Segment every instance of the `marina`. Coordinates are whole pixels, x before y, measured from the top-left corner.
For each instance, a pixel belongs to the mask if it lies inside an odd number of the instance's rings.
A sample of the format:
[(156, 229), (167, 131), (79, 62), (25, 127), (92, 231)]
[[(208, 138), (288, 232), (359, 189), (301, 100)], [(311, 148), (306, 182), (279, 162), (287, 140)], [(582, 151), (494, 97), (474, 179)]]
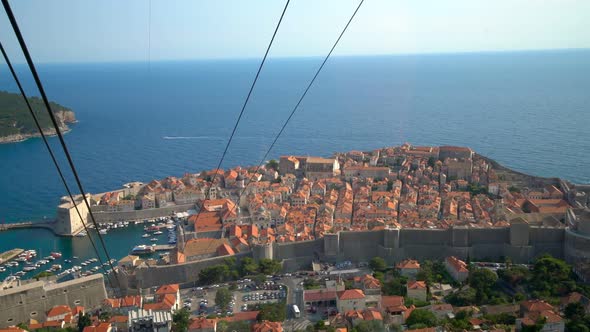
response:
[[(14, 240), (0, 243), (0, 250), (5, 250), (0, 256), (0, 280), (30, 279), (43, 272), (62, 278), (70, 276), (75, 277), (83, 276), (95, 273), (104, 273), (110, 269), (109, 263), (103, 256), (103, 265), (97, 260), (88, 238), (92, 237), (97, 242), (98, 232), (104, 237), (115, 266), (119, 259), (130, 254), (134, 254), (133, 247), (139, 247), (144, 249), (139, 251), (143, 257), (152, 257), (156, 259), (165, 257), (169, 251), (175, 248), (176, 238), (176, 221), (169, 217), (163, 217), (148, 220), (103, 224), (99, 225), (99, 231), (89, 226), (89, 233), (83, 232), (73, 237), (59, 237), (52, 234), (49, 237), (46, 229), (17, 229), (2, 233), (6, 236), (12, 236)], [(36, 243), (37, 247), (33, 249), (5, 248), (11, 243), (18, 243), (21, 236), (32, 237), (42, 239)]]

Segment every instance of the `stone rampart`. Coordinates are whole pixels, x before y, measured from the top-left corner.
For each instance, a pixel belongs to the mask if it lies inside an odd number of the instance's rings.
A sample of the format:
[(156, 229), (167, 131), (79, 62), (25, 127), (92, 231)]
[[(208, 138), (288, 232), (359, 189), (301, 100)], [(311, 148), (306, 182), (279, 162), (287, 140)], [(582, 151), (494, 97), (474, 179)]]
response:
[(34, 319), (40, 321), (45, 321), (47, 312), (53, 307), (58, 305), (79, 306), (84, 306), (88, 311), (99, 307), (107, 296), (105, 288), (102, 274), (95, 274), (90, 276), (55, 284), (48, 284), (42, 281), (38, 281), (0, 291), (0, 328), (5, 327)]
[(195, 208), (195, 204), (185, 204), (183, 205), (177, 205), (160, 208), (136, 210), (121, 212), (93, 212), (93, 214), (97, 223), (115, 222), (126, 221), (150, 219), (160, 217), (169, 216), (174, 213), (187, 211)]

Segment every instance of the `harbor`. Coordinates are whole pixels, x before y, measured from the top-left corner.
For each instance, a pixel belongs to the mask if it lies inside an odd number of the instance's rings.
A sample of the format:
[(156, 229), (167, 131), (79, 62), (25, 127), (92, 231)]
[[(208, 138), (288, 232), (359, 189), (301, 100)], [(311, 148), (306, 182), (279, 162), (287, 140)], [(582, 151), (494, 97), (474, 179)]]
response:
[[(130, 254), (139, 255), (145, 258), (163, 259), (167, 257), (169, 252), (175, 248), (176, 242), (176, 226), (183, 218), (162, 217), (148, 220), (99, 224), (98, 230), (89, 224), (88, 230), (90, 234), (82, 232), (73, 237), (63, 237), (54, 235), (52, 231), (42, 228), (17, 227), (5, 232), (0, 232), (0, 262), (0, 280), (10, 281), (20, 279), (29, 279), (39, 276), (55, 275), (59, 278), (67, 278), (84, 276), (96, 273), (106, 273), (110, 268), (109, 262), (100, 249), (102, 266), (89, 241), (91, 236), (95, 243), (99, 243), (98, 232), (102, 236), (109, 250), (112, 265), (116, 265), (118, 260)], [(23, 239), (32, 239), (26, 249), (16, 248)]]

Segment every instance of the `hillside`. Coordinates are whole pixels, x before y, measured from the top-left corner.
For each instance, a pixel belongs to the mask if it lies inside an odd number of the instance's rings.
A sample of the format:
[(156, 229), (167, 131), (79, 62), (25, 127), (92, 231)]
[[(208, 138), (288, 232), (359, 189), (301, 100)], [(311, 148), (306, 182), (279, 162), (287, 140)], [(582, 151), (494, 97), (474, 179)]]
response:
[[(22, 141), (32, 137), (40, 136), (35, 124), (21, 95), (4, 91), (0, 91), (0, 143), (6, 143)], [(42, 98), (34, 97), (30, 97), (29, 101), (46, 135), (51, 135), (55, 134), (51, 120), (43, 104)], [(51, 102), (51, 107), (58, 121), (62, 131), (69, 131), (68, 123), (72, 123), (76, 122), (75, 116), (73, 111), (57, 103)]]

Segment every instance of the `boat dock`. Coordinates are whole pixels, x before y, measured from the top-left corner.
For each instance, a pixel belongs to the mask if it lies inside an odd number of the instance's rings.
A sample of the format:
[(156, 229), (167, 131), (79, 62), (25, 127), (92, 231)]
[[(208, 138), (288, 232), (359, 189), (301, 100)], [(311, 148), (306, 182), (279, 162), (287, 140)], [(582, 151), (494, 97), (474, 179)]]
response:
[(157, 251), (169, 251), (175, 248), (177, 246), (173, 245), (167, 244), (165, 245), (158, 245), (154, 246), (156, 252)]
[(53, 220), (49, 221), (29, 221), (14, 223), (4, 223), (0, 224), (0, 231), (4, 231), (12, 229), (38, 228), (42, 228), (47, 229), (54, 231), (54, 226), (55, 222), (56, 221)]
[(24, 252), (24, 249), (17, 248), (1, 253), (0, 256), (0, 263), (4, 263), (9, 261), (13, 259), (23, 252)]

